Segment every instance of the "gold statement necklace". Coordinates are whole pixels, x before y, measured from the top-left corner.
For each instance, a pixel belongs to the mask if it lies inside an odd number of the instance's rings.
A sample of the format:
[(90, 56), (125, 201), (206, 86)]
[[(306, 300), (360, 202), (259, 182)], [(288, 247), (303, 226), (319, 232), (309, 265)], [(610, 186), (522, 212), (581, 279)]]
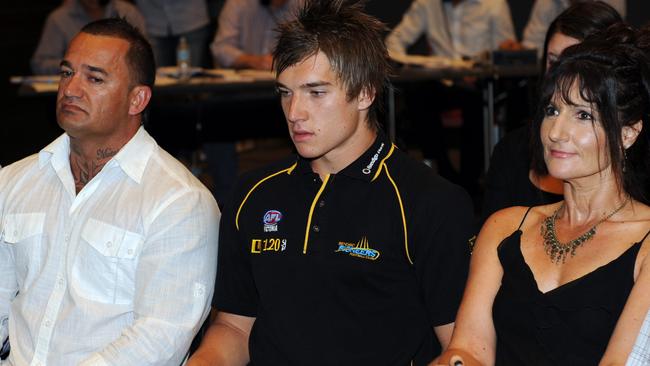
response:
[(543, 243), (545, 251), (552, 261), (556, 263), (565, 262), (566, 258), (569, 254), (573, 257), (577, 248), (590, 239), (596, 234), (596, 229), (598, 225), (607, 220), (623, 208), (629, 201), (629, 196), (623, 203), (580, 236), (566, 243), (561, 243), (556, 236), (556, 229), (555, 224), (558, 212), (565, 206), (563, 202), (559, 208), (554, 213), (543, 220), (541, 227), (541, 233), (544, 243)]

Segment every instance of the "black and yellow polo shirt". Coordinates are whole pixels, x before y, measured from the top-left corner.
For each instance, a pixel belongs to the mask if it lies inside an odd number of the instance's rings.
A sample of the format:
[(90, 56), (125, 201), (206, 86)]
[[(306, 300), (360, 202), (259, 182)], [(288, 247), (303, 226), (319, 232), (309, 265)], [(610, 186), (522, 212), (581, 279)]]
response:
[(322, 180), (311, 169), (308, 160), (294, 157), (243, 177), (233, 197), (224, 209), (221, 221), (218, 272), (214, 304), (221, 311), (257, 318), (250, 337), (251, 365), (407, 365), (435, 326), (453, 322), (460, 302), (468, 270), (469, 252), (467, 242), (471, 235), (472, 213), (471, 201), (465, 192), (436, 175), (427, 167), (409, 158), (381, 135), (366, 152), (345, 169)]

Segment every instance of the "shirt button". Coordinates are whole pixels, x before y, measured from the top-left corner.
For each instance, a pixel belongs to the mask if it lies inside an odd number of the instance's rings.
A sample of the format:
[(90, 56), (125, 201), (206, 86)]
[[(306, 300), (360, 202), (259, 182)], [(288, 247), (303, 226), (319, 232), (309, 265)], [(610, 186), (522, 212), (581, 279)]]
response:
[(131, 249), (130, 249), (126, 252), (130, 255), (134, 254), (133, 253), (133, 250)]
[(319, 226), (317, 225), (313, 225), (313, 227), (312, 227), (314, 232), (319, 232), (320, 230)]
[(51, 325), (51, 322), (48, 320), (45, 321), (45, 326), (48, 327), (52, 326)]
[(106, 247), (109, 248), (113, 247), (112, 246), (112, 241), (111, 243), (110, 241), (106, 243)]
[(325, 204), (325, 202), (326, 201), (322, 200), (320, 202), (319, 200), (318, 206), (322, 208)]
[(69, 234), (65, 236), (65, 242), (69, 242), (70, 240), (70, 235)]
[(59, 278), (57, 282), (58, 285), (62, 287), (63, 286), (65, 282), (63, 278)]
[(17, 237), (18, 236), (18, 232), (16, 229), (13, 234), (14, 234), (14, 237)]

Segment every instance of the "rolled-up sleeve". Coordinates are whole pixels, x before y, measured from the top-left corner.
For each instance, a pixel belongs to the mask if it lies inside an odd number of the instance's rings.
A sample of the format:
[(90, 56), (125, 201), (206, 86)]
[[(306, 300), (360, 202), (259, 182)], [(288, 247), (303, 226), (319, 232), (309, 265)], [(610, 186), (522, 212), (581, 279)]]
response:
[(415, 0), (412, 4), (403, 17), (400, 23), (391, 31), (386, 40), (386, 46), (391, 55), (403, 55), (407, 53), (407, 48), (411, 45), (426, 31), (427, 21), (427, 10), (421, 3), (423, 2)]
[(5, 184), (3, 182), (3, 177), (0, 171), (0, 350), (4, 342), (8, 337), (8, 322), (11, 303), (15, 297), (18, 289), (15, 267), (14, 250), (13, 245), (9, 244), (4, 241), (4, 215), (2, 215), (4, 204), (4, 196), (1, 192), (2, 188)]
[(231, 67), (235, 62), (244, 52), (240, 47), (239, 39), (241, 35), (242, 19), (242, 9), (238, 6), (237, 2), (227, 1), (222, 10), (219, 17), (219, 29), (210, 47), (216, 62), (223, 67)]

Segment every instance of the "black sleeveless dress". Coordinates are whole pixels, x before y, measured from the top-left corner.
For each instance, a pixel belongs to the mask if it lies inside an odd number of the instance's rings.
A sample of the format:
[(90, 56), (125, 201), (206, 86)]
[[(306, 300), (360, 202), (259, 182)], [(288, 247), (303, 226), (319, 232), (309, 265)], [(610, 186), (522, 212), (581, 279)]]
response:
[(501, 286), (496, 296), (493, 307), (493, 318), (497, 336), (496, 365), (536, 366), (540, 365), (568, 366), (597, 365), (605, 352), (608, 342), (634, 283), (634, 267), (638, 251), (644, 239), (634, 244), (617, 258), (587, 274), (550, 291), (543, 293), (539, 290), (532, 272), (525, 261), (520, 248), (521, 225), (515, 232), (501, 242), (498, 248), (498, 254), (504, 273)]

